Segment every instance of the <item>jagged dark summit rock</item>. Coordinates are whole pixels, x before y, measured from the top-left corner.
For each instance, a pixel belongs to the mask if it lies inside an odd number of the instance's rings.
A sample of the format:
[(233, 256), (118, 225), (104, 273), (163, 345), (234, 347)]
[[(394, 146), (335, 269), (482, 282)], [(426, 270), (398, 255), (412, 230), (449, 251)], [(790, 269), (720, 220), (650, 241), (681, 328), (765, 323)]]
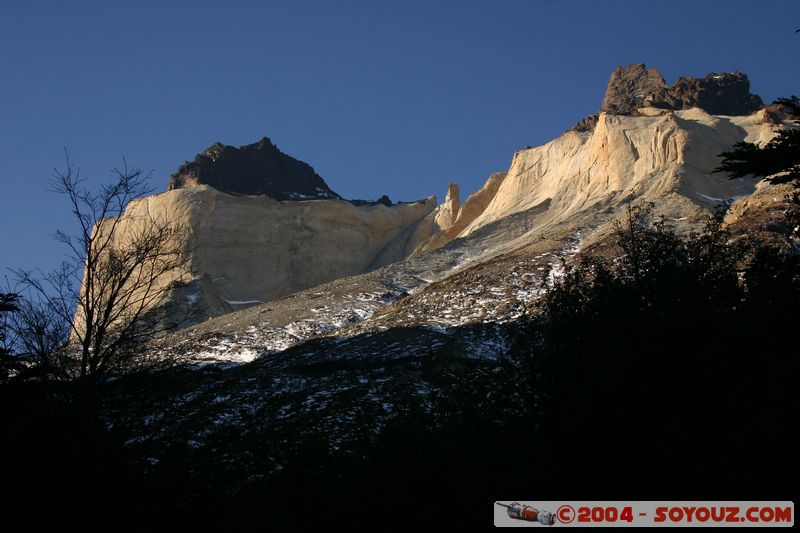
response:
[(636, 115), (639, 108), (648, 107), (676, 110), (698, 107), (711, 114), (720, 115), (748, 115), (764, 107), (763, 102), (759, 96), (750, 93), (750, 83), (748, 77), (741, 72), (725, 73), (711, 73), (703, 78), (681, 77), (671, 86), (667, 86), (663, 77), (657, 69), (639, 63), (625, 67), (618, 67), (611, 75), (601, 109), (602, 112), (625, 115)]
[[(750, 83), (748, 77), (741, 72), (725, 73), (711, 73), (702, 78), (680, 77), (672, 86), (668, 86), (664, 78), (657, 69), (640, 64), (634, 64), (624, 67), (617, 67), (611, 74), (600, 111), (611, 114), (637, 116), (641, 108), (652, 107), (669, 110), (678, 110), (698, 107), (711, 114), (718, 115), (748, 115), (764, 107), (764, 103), (759, 96), (750, 93)], [(597, 122), (598, 115), (590, 115), (577, 123), (571, 130), (580, 132), (593, 130)]]
[(625, 67), (618, 67), (613, 71), (609, 80), (606, 92), (600, 111), (606, 113), (627, 115), (635, 113), (638, 108), (649, 106), (654, 101), (661, 101), (665, 99), (667, 86), (663, 77), (656, 68), (648, 68), (643, 64), (636, 64)]
[(655, 107), (667, 107), (673, 109), (684, 109), (692, 107), (698, 107), (711, 114), (718, 115), (748, 115), (764, 107), (764, 103), (760, 97), (750, 93), (750, 83), (747, 75), (740, 72), (731, 73), (711, 73), (703, 78), (682, 77), (668, 89), (666, 98), (664, 102), (655, 102)]
[(237, 148), (217, 142), (195, 157), (193, 161), (184, 163), (170, 178), (168, 189), (175, 189), (201, 184), (205, 184), (223, 192), (238, 195), (265, 195), (278, 200), (295, 200), (340, 198), (314, 170), (311, 166), (282, 152), (265, 136), (258, 142)]

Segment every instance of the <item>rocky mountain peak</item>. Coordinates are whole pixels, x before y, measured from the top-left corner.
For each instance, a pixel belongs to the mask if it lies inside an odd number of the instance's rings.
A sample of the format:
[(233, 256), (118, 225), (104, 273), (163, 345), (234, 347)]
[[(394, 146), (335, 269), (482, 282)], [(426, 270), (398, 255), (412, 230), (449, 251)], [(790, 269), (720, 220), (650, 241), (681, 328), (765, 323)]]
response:
[(673, 109), (683, 109), (693, 107), (698, 107), (713, 115), (748, 115), (764, 107), (764, 103), (759, 96), (750, 93), (750, 83), (747, 75), (737, 71), (732, 73), (711, 73), (703, 78), (681, 77), (668, 89), (667, 100), (664, 104), (669, 105)]
[(194, 161), (184, 163), (170, 178), (168, 189), (176, 189), (201, 184), (205, 184), (223, 192), (236, 195), (265, 195), (278, 200), (295, 200), (340, 198), (314, 170), (311, 166), (280, 151), (269, 138), (265, 137), (255, 143), (236, 147), (216, 142), (195, 157)]
[(747, 75), (740, 72), (726, 73), (713, 72), (702, 78), (681, 77), (671, 86), (667, 86), (663, 77), (657, 69), (640, 64), (636, 64), (623, 67), (618, 67), (611, 75), (600, 111), (613, 114), (634, 115), (638, 114), (638, 108), (649, 107), (676, 110), (698, 107), (713, 115), (748, 115), (764, 107), (763, 102), (759, 96), (750, 93), (750, 83)]
[[(658, 108), (666, 110), (679, 110), (697, 107), (713, 115), (745, 116), (764, 108), (764, 104), (760, 97), (750, 93), (750, 83), (747, 75), (740, 72), (724, 73), (713, 72), (702, 78), (680, 77), (672, 86), (668, 86), (664, 78), (657, 69), (641, 64), (634, 64), (623, 67), (617, 67), (610, 76), (600, 112), (617, 115), (639, 116), (642, 108)], [(597, 123), (599, 114), (593, 114), (582, 119), (573, 127), (571, 131), (583, 132), (592, 131)]]
[(617, 67), (611, 74), (601, 108), (601, 112), (616, 114), (630, 114), (636, 112), (637, 108), (646, 107), (648, 103), (654, 100), (663, 100), (665, 95), (667, 86), (665, 80), (658, 70), (654, 68), (648, 68), (643, 64), (636, 64), (623, 67)]

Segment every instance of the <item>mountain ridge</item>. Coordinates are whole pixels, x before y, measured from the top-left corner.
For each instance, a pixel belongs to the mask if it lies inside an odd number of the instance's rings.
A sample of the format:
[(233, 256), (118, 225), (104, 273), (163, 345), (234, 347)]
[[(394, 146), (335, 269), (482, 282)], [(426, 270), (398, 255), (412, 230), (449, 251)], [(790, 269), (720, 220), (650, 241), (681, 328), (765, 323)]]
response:
[[(550, 234), (575, 242), (576, 220), (588, 221), (578, 241), (586, 245), (604, 239), (628, 202), (655, 202), (657, 211), (687, 230), (698, 227), (709, 213), (756, 190), (754, 179), (731, 180), (713, 171), (719, 163), (718, 154), (741, 141), (764, 143), (780, 128), (791, 125), (768, 107), (747, 115), (713, 115), (700, 108), (670, 109), (650, 105), (625, 114), (601, 111), (586, 130), (573, 129), (543, 145), (516, 152), (507, 171), (492, 174), (481, 188), (461, 202), (458, 184), (450, 184), (444, 202), (438, 205), (434, 196), (412, 203), (348, 202), (337, 197), (299, 198), (297, 190), (281, 189), (283, 197), (244, 188), (233, 194), (193, 180), (194, 175), (227, 179), (227, 170), (242, 167), (250, 170), (230, 183), (263, 182), (250, 160), (285, 156), (306, 173), (314, 169), (282, 153), (266, 138), (240, 149), (220, 146), (199, 156), (203, 171), (193, 174), (184, 164), (176, 175), (190, 176), (166, 192), (132, 204), (125, 216), (136, 220), (146, 205), (146, 213), (179, 213), (191, 231), (186, 244), (195, 250), (191, 267), (178, 276), (184, 282), (163, 305), (167, 306), (189, 301), (195, 315), (186, 325), (251, 306), (270, 306), (268, 302), (355, 275), (380, 280), (372, 289), (349, 295), (357, 301), (361, 292), (371, 302), (377, 294), (395, 294), (390, 298), (374, 300), (383, 306), (409, 290), (426, 286), (464, 268), (521, 249)], [(665, 88), (659, 71), (637, 64), (614, 71), (602, 108), (621, 94), (615, 87), (628, 87), (628, 96), (648, 84), (657, 92)], [(739, 92), (750, 85), (745, 75), (730, 75)], [(563, 253), (561, 244), (537, 248), (536, 254)], [(312, 331), (332, 331), (330, 323)], [(318, 321), (310, 314), (301, 320)]]

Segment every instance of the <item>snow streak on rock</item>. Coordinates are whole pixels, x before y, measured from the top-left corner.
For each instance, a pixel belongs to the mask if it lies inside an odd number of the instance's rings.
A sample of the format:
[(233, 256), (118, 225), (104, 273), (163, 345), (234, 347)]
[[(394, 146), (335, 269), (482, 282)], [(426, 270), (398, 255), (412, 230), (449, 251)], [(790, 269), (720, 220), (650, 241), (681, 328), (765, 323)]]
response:
[[(457, 343), (465, 356), (495, 359), (502, 356), (509, 346), (505, 325), (519, 319), (541, 294), (546, 285), (551, 285), (563, 272), (563, 262), (579, 252), (582, 240), (579, 232), (559, 250), (511, 260), (492, 261), (493, 268), (486, 270), (485, 263), (453, 269), (454, 273), (433, 282), (414, 275), (424, 284), (411, 289), (396, 283), (392, 289), (334, 296), (324, 291), (315, 293), (303, 318), (280, 323), (255, 321), (241, 330), (192, 332), (176, 346), (164, 348), (172, 353), (176, 350), (183, 353), (183, 362), (201, 366), (208, 364), (237, 365), (280, 353), (314, 339), (329, 339), (338, 347), (349, 346), (351, 339), (359, 337), (357, 344), (349, 347), (368, 359), (370, 353), (385, 356), (423, 355), (441, 348), (450, 336), (459, 335)], [(383, 334), (370, 341), (369, 336), (393, 330), (413, 330), (413, 334), (398, 334), (390, 343)], [(321, 348), (314, 344), (308, 348), (313, 351)]]

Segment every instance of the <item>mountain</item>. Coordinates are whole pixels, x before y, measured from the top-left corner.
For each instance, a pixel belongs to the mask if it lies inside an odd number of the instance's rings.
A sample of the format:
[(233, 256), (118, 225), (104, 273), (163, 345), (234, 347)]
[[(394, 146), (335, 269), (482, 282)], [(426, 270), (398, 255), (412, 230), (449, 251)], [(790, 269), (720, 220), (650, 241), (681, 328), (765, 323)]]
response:
[(323, 179), (307, 164), (281, 152), (266, 136), (265, 137), (255, 143), (237, 148), (217, 142), (196, 156), (192, 162), (186, 162), (170, 177), (168, 188), (170, 190), (204, 184), (226, 193), (234, 195), (265, 195), (277, 200), (337, 199), (341, 197), (330, 189)]
[[(267, 304), (287, 295), (306, 306), (302, 291), (328, 283), (348, 285), (347, 276), (366, 275), (368, 290), (346, 295), (355, 305), (364, 294), (370, 304), (389, 304), (393, 298), (373, 300), (374, 295), (401, 294), (505, 254), (548, 253), (602, 241), (629, 202), (654, 201), (658, 213), (688, 231), (721, 205), (751, 195), (756, 189), (755, 179), (731, 180), (713, 171), (719, 163), (718, 154), (741, 141), (765, 143), (788, 117), (773, 106), (763, 108), (760, 98), (749, 93), (749, 81), (744, 74), (711, 74), (702, 79), (682, 78), (669, 88), (658, 71), (638, 64), (614, 70), (599, 113), (551, 142), (515, 153), (508, 170), (491, 175), (483, 187), (461, 202), (458, 184), (451, 184), (443, 203), (437, 206), (435, 196), (411, 203), (347, 201), (339, 198), (308, 165), (280, 152), (269, 139), (238, 148), (216, 144), (182, 167), (170, 178), (169, 191), (133, 202), (123, 217), (120, 230), (147, 217), (171, 217), (188, 229), (187, 245), (191, 250), (190, 267), (164, 283), (181, 280), (163, 306), (177, 309), (173, 314), (184, 326), (254, 305), (276, 308), (283, 304)], [(300, 312), (310, 332), (330, 331), (339, 322), (307, 309)], [(286, 314), (278, 328), (288, 327), (292, 314)], [(564, 237), (571, 243), (565, 247), (552, 240)], [(354, 306), (356, 317), (372, 312)], [(424, 317), (423, 323), (435, 322), (436, 314)], [(726, 115), (711, 114), (708, 110), (726, 111)], [(177, 317), (189, 308), (190, 318)], [(292, 337), (298, 342), (307, 336)]]
[[(797, 127), (796, 118), (750, 94), (745, 75), (716, 74), (667, 86), (658, 71), (634, 64), (613, 73), (600, 112), (547, 144), (515, 152), (507, 170), (493, 173), (481, 188), (462, 201), (458, 184), (450, 184), (441, 205), (432, 196), (414, 203), (353, 202), (331, 197), (301, 200), (284, 182), (283, 199), (242, 186), (233, 195), (205, 182), (191, 183), (132, 203), (120, 222), (121, 231), (150, 217), (173, 216), (187, 228), (192, 261), (163, 306), (187, 304), (194, 313), (191, 327), (157, 338), (143, 348), (152, 359), (166, 362), (159, 370), (115, 379), (106, 386), (102, 416), (155, 492), (150, 509), (172, 508), (207, 525), (236, 530), (235, 518), (306, 520), (309, 500), (331, 515), (356, 521), (381, 514), (386, 503), (403, 506), (403, 518), (441, 516), (443, 495), (476, 505), (512, 484), (521, 492), (544, 480), (549, 488), (604, 487), (621, 464), (590, 452), (609, 449), (625, 460), (646, 449), (655, 469), (627, 469), (625, 475), (660, 489), (663, 478), (674, 491), (695, 487), (708, 467), (737, 479), (748, 489), (772, 486), (732, 470), (720, 457), (740, 457), (740, 440), (712, 436), (741, 415), (735, 409), (697, 418), (698, 408), (737, 398), (752, 376), (764, 376), (773, 387), (772, 366), (755, 373), (764, 358), (715, 360), (700, 369), (726, 372), (719, 395), (684, 396), (687, 382), (704, 384), (708, 376), (674, 364), (674, 353), (648, 367), (649, 346), (638, 347), (622, 368), (668, 368), (677, 377), (664, 391), (663, 412), (646, 413), (646, 420), (626, 416), (646, 392), (648, 375), (619, 389), (604, 382), (606, 361), (595, 361), (575, 373), (617, 409), (597, 419), (615, 433), (627, 428), (640, 439), (628, 442), (576, 431), (573, 442), (551, 438), (551, 428), (536, 421), (547, 395), (525, 388), (524, 376), (553, 370), (522, 366), (517, 351), (537, 349), (539, 338), (520, 336), (544, 292), (583, 254), (607, 251), (630, 206), (652, 203), (656, 220), (684, 236), (701, 229), (718, 210), (734, 234), (786, 242), (790, 188), (746, 178), (733, 180), (715, 172), (721, 152), (741, 141), (765, 143), (781, 128)], [(766, 427), (790, 450), (783, 414), (769, 414), (747, 423), (749, 442), (761, 442)], [(712, 329), (698, 345), (698, 361), (718, 342)], [(551, 415), (565, 428), (580, 414), (566, 408)], [(789, 397), (782, 381), (761, 398)], [(753, 347), (783, 334), (757, 336)], [(742, 379), (738, 389), (725, 389), (726, 380)], [(552, 443), (566, 443), (578, 451), (566, 453)], [(223, 160), (204, 155), (208, 169)], [(656, 415), (670, 426), (648, 426)], [(560, 475), (566, 467), (583, 478)], [(682, 468), (690, 457), (695, 468)]]
[[(478, 357), (501, 354), (506, 344), (501, 332), (503, 325), (519, 317), (540, 292), (540, 273), (558, 265), (561, 260), (605, 243), (629, 203), (654, 202), (656, 215), (684, 232), (701, 228), (710, 213), (730, 202), (729, 222), (765, 228), (784, 210), (783, 190), (748, 179), (731, 180), (712, 171), (718, 164), (717, 154), (739, 141), (764, 142), (774, 135), (774, 126), (763, 111), (740, 117), (713, 116), (697, 108), (676, 111), (645, 109), (639, 117), (601, 113), (593, 132), (568, 132), (547, 144), (515, 153), (508, 171), (492, 175), (481, 189), (459, 204), (457, 187), (450, 185), (446, 201), (407, 227), (383, 248), (392, 257), (381, 255), (368, 271), (355, 277), (343, 277), (242, 312), (213, 319), (176, 337), (191, 360), (193, 352), (200, 360), (240, 360), (276, 353), (319, 336), (336, 338), (339, 346), (349, 346), (350, 339), (366, 334), (383, 336), (397, 328), (414, 328), (421, 351), (439, 336), (458, 343), (463, 354)], [(474, 338), (450, 336), (454, 331), (477, 326)], [(408, 340), (397, 349), (408, 355), (414, 344)]]
[[(192, 263), (163, 305), (190, 305), (196, 325), (153, 342), (154, 353), (197, 365), (254, 363), (293, 391), (291, 397), (343, 386), (343, 379), (365, 395), (391, 403), (392, 380), (379, 387), (335, 371), (341, 365), (369, 364), (375, 370), (409, 365), (433, 351), (491, 363), (508, 351), (515, 323), (540, 296), (543, 281), (560, 275), (562, 264), (585, 251), (604, 247), (630, 203), (653, 202), (656, 215), (683, 234), (701, 228), (710, 214), (728, 204), (726, 222), (741, 232), (759, 232), (772, 239), (787, 207), (784, 189), (748, 178), (732, 180), (713, 172), (719, 163), (718, 154), (741, 141), (762, 143), (772, 138), (779, 127), (793, 127), (790, 119), (767, 107), (741, 115), (714, 115), (699, 107), (668, 109), (638, 96), (644, 88), (664, 89), (663, 78), (654, 70), (636, 65), (612, 73), (603, 107), (615, 106), (616, 113), (600, 110), (590, 129), (568, 131), (546, 144), (516, 152), (507, 170), (490, 175), (483, 187), (461, 202), (458, 185), (450, 184), (444, 202), (437, 206), (435, 197), (408, 204), (350, 202), (340, 199), (280, 200), (264, 195), (232, 195), (205, 184), (188, 185), (133, 202), (124, 216), (121, 227), (146, 217), (176, 214), (189, 229)], [(294, 371), (303, 366), (331, 365), (312, 381), (297, 381)], [(336, 418), (330, 422), (333, 434), (343, 430)], [(730, 79), (743, 86), (747, 78), (734, 74)], [(306, 416), (308, 409), (291, 409), (295, 416)], [(759, 101), (752, 95), (742, 100), (749, 106)], [(288, 375), (273, 365), (288, 365)], [(627, 101), (643, 107), (621, 107)]]

